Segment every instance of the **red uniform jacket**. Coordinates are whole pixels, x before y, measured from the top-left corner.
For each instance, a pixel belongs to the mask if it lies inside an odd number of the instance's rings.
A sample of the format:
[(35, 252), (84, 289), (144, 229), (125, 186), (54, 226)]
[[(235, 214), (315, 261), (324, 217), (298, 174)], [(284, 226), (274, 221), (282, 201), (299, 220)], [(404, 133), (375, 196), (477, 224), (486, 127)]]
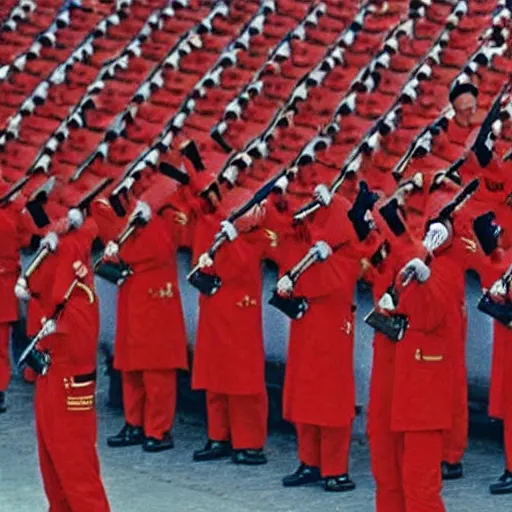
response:
[(446, 258), (440, 257), (434, 260), (431, 266), (432, 274), (429, 280), (422, 284), (414, 281), (405, 289), (400, 298), (399, 312), (406, 315), (409, 321), (409, 326), (403, 340), (397, 343), (393, 389), (391, 428), (395, 431), (443, 430), (451, 427), (453, 385), (452, 381), (453, 361), (453, 348), (449, 338), (451, 317), (456, 313), (457, 297), (452, 294), (450, 283), (450, 274)]
[[(241, 235), (232, 242), (226, 242), (217, 252), (213, 267), (202, 271), (216, 274), (222, 279), (222, 285), (215, 295), (208, 297), (200, 294), (199, 303), (199, 320), (195, 350), (193, 379), (192, 384), (194, 389), (205, 389), (212, 392), (231, 394), (255, 394), (263, 392), (265, 388), (264, 373), (265, 356), (264, 352), (262, 322), (262, 290), (261, 261), (269, 244), (269, 239), (263, 230), (259, 228), (252, 232)], [(210, 248), (215, 235), (220, 230), (221, 215), (205, 215), (197, 220), (194, 244), (194, 261)]]
[(284, 416), (287, 421), (325, 426), (344, 426), (350, 424), (354, 416), (355, 406), (355, 392), (353, 367), (354, 317), (353, 295), (360, 268), (358, 259), (348, 259), (341, 251), (329, 257), (326, 261), (317, 263), (300, 277), (294, 292), (295, 296), (308, 298), (309, 309), (302, 319), (292, 322), (290, 336), (284, 392)]
[(90, 373), (96, 369), (96, 354), (99, 330), (99, 308), (94, 289), (90, 258), (91, 245), (97, 233), (96, 224), (90, 219), (78, 230), (72, 231), (61, 237), (57, 251), (49, 255), (31, 277), (29, 284), (32, 296), (37, 300), (40, 306), (38, 322), (40, 327), (45, 317), (49, 318), (63, 299), (75, 276), (73, 265), (74, 261), (80, 261), (88, 267), (89, 273), (83, 281), (74, 290), (57, 321), (57, 332), (41, 340), (41, 348), (49, 350), (52, 357), (52, 369), (58, 368), (63, 373), (71, 375)]
[(20, 265), (19, 260), (19, 242), (15, 215), (10, 208), (0, 209), (0, 237), (1, 241), (0, 246), (0, 323), (9, 322), (16, 320), (18, 316), (18, 302), (14, 294), (14, 288), (19, 272)]
[(167, 221), (155, 215), (145, 227), (136, 231), (120, 249), (120, 258), (131, 267), (133, 273), (119, 289), (117, 313), (118, 311), (115, 345), (115, 367), (122, 371), (149, 370), (187, 368), (186, 345), (186, 335), (177, 276), (176, 259), (176, 250)]
[[(368, 416), (368, 432), (370, 436), (383, 425), (389, 430), (391, 426), (391, 415), (395, 366), (396, 343), (383, 334), (376, 331), (373, 342), (373, 358), (370, 385), (370, 394)], [(378, 302), (403, 266), (410, 258), (414, 249), (412, 244), (397, 238), (388, 239), (392, 245), (390, 254), (377, 270), (372, 267), (365, 275), (365, 280), (373, 285), (374, 304)]]
[[(512, 373), (510, 369), (512, 366), (512, 330), (497, 321), (494, 321), (493, 355), (492, 360), (491, 380), (489, 402), (489, 416), (502, 419), (506, 417), (512, 417)], [(492, 285), (507, 269), (511, 262), (510, 257), (510, 250), (501, 256), (492, 260), (490, 258), (484, 263), (480, 269), (480, 274), (483, 288), (489, 289)]]

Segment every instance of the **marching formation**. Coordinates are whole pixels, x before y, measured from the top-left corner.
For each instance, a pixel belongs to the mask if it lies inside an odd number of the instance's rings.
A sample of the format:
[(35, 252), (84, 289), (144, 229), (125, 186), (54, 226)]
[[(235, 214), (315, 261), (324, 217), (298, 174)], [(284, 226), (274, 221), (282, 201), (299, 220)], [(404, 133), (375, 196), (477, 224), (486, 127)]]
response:
[[(34, 381), (37, 444), (44, 487), (52, 511), (109, 511), (96, 449), (96, 358), (99, 330), (99, 306), (93, 277), (110, 269), (119, 288), (113, 364), (122, 376), (125, 425), (106, 441), (111, 448), (139, 445), (148, 453), (172, 449), (178, 370), (188, 370), (187, 341), (175, 257), (179, 247), (191, 249), (193, 262), (187, 282), (199, 291), (199, 316), (192, 368), (192, 389), (206, 391), (207, 425), (206, 442), (192, 454), (196, 463), (231, 457), (235, 464), (265, 465), (268, 411), (262, 320), (262, 261), (272, 260), (281, 272), (269, 302), (291, 321), (283, 396), (283, 417), (297, 429), (299, 467), (281, 480), (286, 488), (322, 481), (326, 491), (343, 492), (357, 488), (349, 473), (351, 429), (355, 413), (354, 351), (355, 287), (361, 279), (373, 288), (374, 308), (364, 320), (375, 330), (368, 416), (368, 433), (378, 512), (442, 512), (442, 479), (461, 479), (468, 434), (465, 271), (477, 270), (482, 284), (481, 310), (494, 319), (494, 345), (489, 414), (505, 422), (505, 471), (490, 487), (491, 494), (512, 494), (512, 306), (512, 93), (511, 2), (484, 0), (345, 1), (255, 1), (210, 2), (119, 0), (113, 8), (97, 1), (68, 2), (23, 0), (4, 15), (0, 56), (0, 90), (7, 95), (0, 112), (0, 412), (7, 411), (10, 325), (18, 318), (19, 304), (27, 305), (27, 333), (31, 340), (16, 364)], [(57, 16), (50, 28), (39, 32), (31, 46), (15, 34), (43, 5), (47, 18), (58, 3)], [(21, 273), (21, 252), (33, 253)]]

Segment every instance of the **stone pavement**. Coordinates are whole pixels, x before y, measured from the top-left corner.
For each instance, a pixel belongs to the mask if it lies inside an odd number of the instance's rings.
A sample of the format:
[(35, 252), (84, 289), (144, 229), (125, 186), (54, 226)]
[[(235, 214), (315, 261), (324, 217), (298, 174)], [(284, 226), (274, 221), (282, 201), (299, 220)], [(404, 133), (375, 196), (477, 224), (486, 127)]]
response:
[[(177, 419), (174, 433), (176, 444), (175, 449), (161, 454), (146, 454), (138, 447), (119, 449), (109, 449), (105, 447), (106, 436), (117, 431), (124, 423), (120, 414), (105, 407), (106, 392), (101, 388), (98, 398), (99, 408), (99, 443), (103, 477), (114, 512), (165, 512), (169, 511), (190, 512), (342, 512), (370, 512), (374, 510), (373, 500), (374, 484), (369, 470), (368, 447), (363, 440), (353, 440), (351, 474), (358, 486), (355, 492), (339, 495), (326, 493), (317, 485), (296, 489), (283, 489), (280, 484), (281, 477), (294, 470), (297, 465), (294, 436), (289, 432), (272, 432), (267, 447), (269, 465), (253, 468), (235, 466), (228, 461), (204, 463), (191, 463), (191, 452), (204, 443), (204, 423), (200, 416), (180, 414)], [(38, 471), (32, 408), (32, 386), (14, 380), (9, 395), (9, 413), (0, 416), (0, 512), (41, 512), (47, 509)], [(493, 497), (488, 494), (488, 486), (503, 470), (503, 455), (500, 445), (488, 441), (473, 441), (466, 458), (466, 477), (461, 481), (446, 484), (444, 493), (448, 512), (512, 512), (512, 496)]]

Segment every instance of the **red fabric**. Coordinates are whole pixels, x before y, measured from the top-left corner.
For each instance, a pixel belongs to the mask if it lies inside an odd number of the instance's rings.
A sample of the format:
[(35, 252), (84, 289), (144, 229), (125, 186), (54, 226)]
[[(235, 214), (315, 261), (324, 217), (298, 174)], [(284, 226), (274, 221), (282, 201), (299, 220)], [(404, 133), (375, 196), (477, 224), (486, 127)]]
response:
[[(439, 257), (434, 260), (431, 266), (432, 274), (426, 282), (421, 284), (414, 280), (401, 294), (398, 312), (407, 315), (409, 322), (409, 326), (403, 339), (396, 346), (396, 352), (391, 423), (393, 431), (412, 431), (441, 430), (451, 427), (453, 385), (454, 349), (447, 339), (451, 332), (449, 327), (451, 320), (457, 313), (458, 303), (451, 287), (449, 269), (445, 258)], [(437, 360), (418, 359), (418, 355), (428, 358), (433, 357)]]
[(504, 437), (506, 468), (507, 466), (508, 471), (512, 472), (512, 414), (509, 410), (509, 417), (505, 420), (504, 425)]
[(441, 494), (442, 485), (441, 474), (442, 431), (426, 431), (395, 433), (383, 430), (373, 432), (370, 438), (370, 450), (372, 469), (376, 482), (376, 512), (445, 512)]
[(441, 495), (442, 484), (441, 471), (442, 433), (437, 431), (404, 432), (401, 437), (400, 455), (402, 472), (402, 479), (405, 507), (406, 512), (444, 512), (445, 509)]
[(211, 392), (207, 392), (206, 397), (208, 425), (208, 438), (215, 441), (231, 441), (232, 446), (235, 450), (246, 449), (260, 449), (264, 447), (267, 435), (267, 426), (268, 406), (266, 390), (260, 393), (247, 395), (235, 394), (226, 394)]
[[(99, 329), (99, 310), (97, 300), (90, 304), (90, 296), (78, 288), (71, 296), (57, 322), (57, 332), (42, 340), (41, 348), (50, 351), (52, 364), (46, 376), (37, 378), (35, 401), (36, 426), (41, 470), (45, 489), (52, 511), (63, 512), (96, 510), (102, 512), (110, 511), (100, 476), (98, 456), (96, 450), (97, 426), (94, 405), (95, 381), (79, 386), (74, 385), (73, 376), (92, 373), (96, 368), (96, 354)], [(92, 292), (92, 272), (90, 264), (91, 243), (97, 231), (92, 221), (87, 221), (82, 228), (62, 237), (57, 251), (49, 256), (33, 275), (30, 281), (31, 293), (38, 295), (43, 311), (53, 311), (74, 279), (73, 263), (79, 260), (88, 266), (89, 273), (84, 282)], [(89, 400), (88, 404), (72, 402), (80, 399)]]
[(321, 473), (323, 477), (330, 477), (342, 475), (348, 473), (349, 456), (351, 436), (351, 425), (343, 427), (329, 427), (306, 424), (298, 424), (296, 426), (298, 441), (298, 455), (300, 461), (307, 465), (320, 468)]
[[(100, 475), (99, 461), (96, 448), (97, 434), (96, 412), (94, 408), (82, 411), (70, 411), (65, 407), (68, 394), (75, 394), (76, 390), (66, 389), (63, 379), (72, 377), (73, 373), (62, 373), (53, 365), (46, 377), (38, 377), (36, 385), (35, 404), (36, 428), (40, 467), (45, 491), (52, 512), (88, 512), (93, 511), (108, 512), (110, 509)], [(78, 389), (78, 396), (94, 395), (96, 385), (92, 384)], [(63, 345), (69, 345), (77, 341), (71, 336), (61, 340)], [(90, 345), (95, 346), (97, 340), (90, 338)]]
[(291, 327), (285, 380), (283, 413), (285, 418), (290, 422), (332, 427), (348, 426), (354, 417), (355, 405), (355, 393), (353, 363), (354, 322), (353, 293), (360, 268), (359, 261), (346, 259), (340, 251), (323, 262), (316, 263), (300, 277), (294, 292), (295, 297), (305, 297), (309, 302), (309, 309), (301, 319), (292, 322)]
[(9, 352), (10, 344), (10, 325), (3, 321), (0, 325), (0, 392), (7, 390), (10, 378), (11, 373)]
[(186, 335), (177, 276), (176, 259), (176, 250), (166, 221), (155, 214), (151, 221), (142, 229), (137, 229), (121, 248), (119, 257), (130, 266), (133, 271), (119, 290), (117, 316), (114, 362), (116, 368), (122, 371), (187, 369), (186, 346)]
[[(505, 420), (505, 428), (510, 430), (510, 424), (512, 421), (512, 374), (509, 370), (512, 364), (512, 331), (495, 320), (494, 325), (492, 364), (490, 384), (489, 411), (489, 416)], [(504, 273), (508, 266), (510, 261), (509, 252), (504, 254), (485, 260), (480, 270), (480, 275), (483, 288), (489, 289), (496, 280)], [(510, 458), (510, 449), (511, 445), (508, 441), (506, 435), (507, 457)]]
[[(90, 271), (82, 283), (88, 288), (88, 293), (83, 289), (75, 288), (57, 322), (57, 332), (41, 340), (41, 348), (49, 350), (52, 357), (52, 367), (66, 367), (70, 372), (79, 374), (92, 372), (95, 367), (99, 317), (98, 302), (94, 293), (93, 276), (90, 259), (91, 244), (97, 233), (96, 224), (89, 219), (79, 230), (72, 231), (60, 238), (57, 251), (49, 255), (30, 278), (29, 285), (32, 295), (37, 302), (36, 312), (38, 316), (31, 321), (40, 326), (44, 317), (50, 317), (64, 297), (75, 277), (73, 262), (82, 261)], [(72, 342), (65, 341), (72, 335)], [(90, 303), (91, 291), (94, 302)]]
[(19, 258), (19, 251), (21, 247), (20, 227), (20, 223), (22, 215), (15, 210), (14, 205), (6, 208), (0, 209), (0, 238), (2, 242), (0, 245), (0, 322), (9, 322), (18, 319), (18, 303), (14, 293), (14, 288), (19, 272), (20, 267)]
[(452, 421), (451, 428), (445, 431), (443, 437), (443, 460), (453, 464), (461, 462), (467, 447), (468, 441), (469, 410), (468, 407), (468, 387), (466, 357), (466, 342), (467, 320), (465, 312), (465, 293), (461, 298), (461, 308), (462, 314), (457, 317), (452, 317), (452, 327), (459, 330), (459, 334), (455, 331), (449, 338), (453, 343), (454, 353), (453, 388), (452, 411)]
[[(247, 395), (261, 393), (265, 391), (264, 368), (265, 356), (263, 342), (261, 297), (262, 293), (261, 261), (269, 244), (269, 240), (261, 228), (222, 245), (216, 254), (213, 267), (202, 271), (214, 273), (222, 279), (222, 287), (212, 296), (199, 295), (199, 319), (195, 351), (192, 385), (194, 389), (205, 389), (215, 393)], [(194, 261), (211, 247), (215, 234), (219, 231), (222, 215), (204, 215), (197, 221), (194, 244)]]
[(162, 439), (164, 434), (171, 430), (174, 420), (176, 408), (177, 384), (176, 370), (155, 370), (153, 371), (138, 371), (122, 372), (124, 414), (127, 423), (134, 426), (143, 427), (145, 436)]

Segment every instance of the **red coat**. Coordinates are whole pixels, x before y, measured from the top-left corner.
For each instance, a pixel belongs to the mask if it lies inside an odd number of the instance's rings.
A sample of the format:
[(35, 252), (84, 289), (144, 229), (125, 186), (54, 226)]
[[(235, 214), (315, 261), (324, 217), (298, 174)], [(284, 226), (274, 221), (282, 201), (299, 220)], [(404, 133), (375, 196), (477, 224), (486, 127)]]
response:
[(176, 369), (187, 369), (186, 344), (186, 335), (177, 276), (176, 260), (176, 250), (168, 224), (160, 217), (154, 216), (145, 227), (136, 231), (120, 249), (120, 258), (132, 268), (133, 272), (119, 289), (114, 362), (116, 368), (122, 371)]
[[(261, 228), (252, 232), (241, 235), (231, 243), (227, 242), (217, 252), (213, 267), (208, 271), (220, 277), (223, 283), (220, 289), (211, 297), (200, 295), (199, 302), (199, 319), (195, 350), (192, 386), (196, 389), (205, 389), (212, 392), (231, 394), (258, 394), (265, 390), (264, 369), (265, 357), (263, 341), (262, 316), (262, 297), (261, 260), (269, 244), (269, 239)], [(217, 215), (206, 215), (197, 220), (194, 244), (194, 261), (210, 248), (214, 236), (220, 228), (221, 217)]]
[(14, 294), (14, 289), (19, 272), (20, 267), (19, 246), (16, 222), (9, 208), (0, 209), (0, 237), (1, 241), (0, 248), (0, 323), (15, 321), (18, 317), (18, 302)]
[[(395, 363), (395, 357), (397, 344), (383, 334), (376, 331), (373, 342), (373, 356), (369, 395), (368, 424), (368, 432), (370, 436), (382, 428), (389, 430), (391, 426), (391, 417)], [(365, 276), (365, 280), (373, 285), (373, 295), (375, 304), (379, 301), (405, 263), (413, 256), (414, 246), (406, 240), (391, 236), (387, 238), (391, 245), (391, 252), (384, 262), (375, 270), (372, 266)]]
[[(489, 406), (489, 416), (502, 419), (512, 414), (512, 373), (509, 368), (512, 368), (512, 330), (506, 327), (498, 321), (494, 321), (493, 349), (490, 385)], [(480, 274), (483, 288), (489, 289), (492, 285), (507, 269), (510, 263), (510, 251), (503, 256), (494, 260), (488, 259), (480, 270)]]
[(334, 427), (348, 425), (353, 420), (355, 409), (355, 391), (353, 362), (354, 324), (354, 314), (353, 295), (360, 268), (360, 262), (356, 259), (348, 259), (341, 250), (323, 262), (316, 263), (300, 277), (294, 292), (295, 297), (307, 297), (310, 308), (300, 320), (292, 321), (289, 344), (284, 393), (284, 418), (291, 422)]
[(88, 220), (79, 230), (71, 232), (61, 237), (57, 251), (49, 255), (31, 277), (29, 284), (32, 296), (37, 299), (40, 306), (38, 322), (41, 328), (43, 316), (50, 317), (64, 297), (69, 287), (75, 278), (73, 263), (78, 260), (83, 262), (90, 271), (81, 285), (75, 289), (57, 321), (57, 332), (43, 339), (40, 347), (49, 350), (52, 357), (52, 369), (72, 375), (90, 373), (96, 369), (96, 355), (99, 330), (99, 312), (98, 301), (94, 291), (93, 276), (91, 268), (91, 245), (97, 233), (97, 228), (93, 220)]
[(398, 312), (407, 315), (409, 322), (409, 326), (403, 339), (397, 343), (393, 389), (391, 427), (395, 431), (416, 431), (449, 429), (451, 425), (452, 414), (453, 376), (453, 348), (449, 338), (451, 334), (450, 326), (451, 318), (456, 314), (457, 298), (452, 293), (450, 286), (450, 276), (445, 258), (439, 257), (434, 260), (431, 266), (432, 274), (429, 280), (422, 284), (414, 281), (401, 294)]

